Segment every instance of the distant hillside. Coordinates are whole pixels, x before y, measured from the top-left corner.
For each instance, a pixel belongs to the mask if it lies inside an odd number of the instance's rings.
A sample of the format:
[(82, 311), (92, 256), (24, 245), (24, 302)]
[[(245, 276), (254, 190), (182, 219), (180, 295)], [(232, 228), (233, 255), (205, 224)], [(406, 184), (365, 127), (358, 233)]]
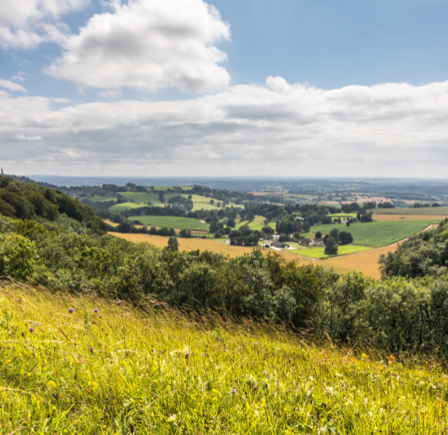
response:
[(107, 227), (101, 219), (96, 216), (93, 209), (68, 196), (57, 190), (46, 187), (39, 186), (32, 182), (22, 182), (16, 177), (15, 179), (7, 176), (0, 176), (0, 214), (7, 217), (23, 219), (29, 219), (42, 218), (51, 221), (56, 220), (60, 215), (64, 214), (68, 217), (86, 225), (86, 227), (101, 235), (107, 231)]

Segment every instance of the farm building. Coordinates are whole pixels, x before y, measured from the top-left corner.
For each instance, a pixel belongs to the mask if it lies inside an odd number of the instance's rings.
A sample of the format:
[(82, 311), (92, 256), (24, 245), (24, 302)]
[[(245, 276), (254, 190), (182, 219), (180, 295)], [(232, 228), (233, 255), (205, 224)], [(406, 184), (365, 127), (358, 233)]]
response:
[(301, 239), (299, 239), (299, 243), (300, 245), (309, 246), (311, 242), (310, 241), (309, 239), (303, 238)]
[(272, 238), (274, 240), (279, 240), (280, 236), (281, 235), (273, 235)]
[(271, 243), (270, 246), (274, 248), (278, 248), (283, 249), (290, 248), (290, 246), (289, 244), (275, 241)]
[(310, 246), (321, 247), (325, 246), (324, 245), (324, 243), (323, 239), (319, 238), (320, 239), (316, 238), (315, 239), (311, 241)]

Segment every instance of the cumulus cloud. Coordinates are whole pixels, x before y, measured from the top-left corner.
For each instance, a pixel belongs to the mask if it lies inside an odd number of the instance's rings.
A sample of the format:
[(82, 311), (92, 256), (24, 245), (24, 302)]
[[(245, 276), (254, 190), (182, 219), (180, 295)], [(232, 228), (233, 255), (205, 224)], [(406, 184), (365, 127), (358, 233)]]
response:
[[(448, 82), (417, 86), (390, 83), (371, 87), (351, 86), (334, 90), (324, 90), (298, 84), (292, 85), (279, 78), (268, 78), (266, 86), (245, 85), (229, 87), (219, 93), (182, 101), (118, 101), (71, 105), (57, 110), (49, 99), (24, 96), (14, 98), (5, 92), (0, 92), (0, 142), (4, 164), (18, 172), (36, 173), (40, 169), (49, 173), (118, 175), (163, 175), (168, 172), (180, 175), (198, 175), (323, 176), (399, 176), (446, 177), (448, 166)], [(38, 149), (32, 141), (19, 140), (18, 135), (31, 138), (41, 136)]]
[(25, 49), (34, 47), (44, 41), (53, 41), (61, 43), (65, 40), (66, 26), (58, 20), (61, 15), (81, 8), (87, 4), (89, 0), (2, 0), (0, 3), (0, 47), (5, 48), (18, 48)]
[(26, 93), (26, 89), (22, 86), (21, 85), (9, 80), (5, 80), (0, 78), (0, 87), (8, 89), (11, 91), (18, 91)]
[(216, 47), (217, 42), (230, 39), (229, 25), (223, 22), (217, 9), (201, 0), (129, 0), (129, 2), (115, 0), (110, 2), (113, 11), (94, 15), (81, 30), (79, 34), (70, 36), (64, 44), (64, 54), (45, 71), (50, 75), (71, 80), (82, 86), (117, 89), (124, 86), (152, 91), (165, 87), (177, 87), (184, 91), (199, 92), (214, 92), (227, 86), (231, 77), (224, 67), (218, 65), (227, 59), (227, 55)]

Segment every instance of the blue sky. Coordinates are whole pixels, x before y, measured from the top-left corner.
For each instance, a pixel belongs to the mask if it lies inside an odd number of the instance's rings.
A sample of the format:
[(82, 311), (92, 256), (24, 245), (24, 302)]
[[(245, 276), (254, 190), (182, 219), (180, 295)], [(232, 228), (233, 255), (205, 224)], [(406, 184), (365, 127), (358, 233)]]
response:
[[(0, 108), (9, 124), (0, 129), (0, 142), (5, 166), (14, 168), (14, 172), (59, 174), (74, 173), (109, 175), (145, 175), (147, 171), (159, 175), (259, 175), (259, 171), (276, 176), (276, 164), (284, 161), (286, 175), (324, 175), (339, 174), (333, 163), (336, 158), (340, 168), (372, 176), (389, 175), (394, 164), (397, 176), (443, 176), (448, 168), (440, 160), (448, 148), (446, 121), (448, 66), (448, 2), (440, 0), (357, 1), (353, 0), (216, 0), (208, 3), (202, 0), (105, 0), (25, 0), (21, 3), (5, 0), (0, 9), (0, 84), (3, 93)], [(404, 160), (397, 170), (395, 158)], [(384, 149), (393, 159), (384, 160)]]

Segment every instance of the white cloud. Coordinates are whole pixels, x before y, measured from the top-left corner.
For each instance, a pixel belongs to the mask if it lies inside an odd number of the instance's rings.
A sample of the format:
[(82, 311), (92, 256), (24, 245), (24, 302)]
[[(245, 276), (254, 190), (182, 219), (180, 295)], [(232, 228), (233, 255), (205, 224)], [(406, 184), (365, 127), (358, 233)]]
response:
[[(136, 101), (99, 102), (75, 105), (56, 109), (50, 99), (24, 96), (13, 98), (5, 92), (0, 92), (0, 148), (5, 166), (12, 167), (16, 173), (45, 173), (76, 175), (95, 173), (99, 175), (194, 175), (353, 176), (393, 176), (446, 177), (448, 166), (448, 82), (417, 86), (390, 83), (371, 87), (353, 86), (328, 91), (300, 85), (291, 85), (282, 80), (269, 78), (266, 86), (245, 85), (230, 87), (219, 93), (189, 100), (148, 102)], [(18, 139), (42, 137), (37, 148), (33, 141)]]
[(94, 15), (78, 35), (70, 36), (64, 44), (65, 51), (62, 56), (45, 71), (51, 75), (75, 81), (78, 85), (101, 88), (120, 88), (124, 86), (152, 91), (165, 87), (178, 87), (184, 91), (201, 92), (212, 92), (222, 89), (228, 85), (230, 77), (226, 69), (218, 65), (227, 59), (226, 54), (216, 48), (216, 43), (230, 38), (229, 25), (223, 22), (218, 11), (202, 0), (131, 0), (127, 3), (117, 0), (109, 2), (114, 11)]
[(16, 83), (9, 80), (5, 80), (0, 78), (0, 87), (8, 89), (11, 91), (18, 91), (26, 93), (27, 92), (25, 88), (22, 86)]
[(44, 41), (53, 41), (61, 43), (65, 40), (66, 26), (57, 20), (63, 14), (82, 8), (87, 4), (89, 0), (0, 0), (0, 47), (7, 48), (18, 48), (25, 49), (34, 47)]
[(16, 138), (20, 140), (33, 141), (39, 141), (44, 139), (40, 136), (31, 136), (21, 135), (17, 135)]
[(98, 92), (98, 96), (99, 95), (101, 99), (108, 100), (115, 100), (123, 96), (123, 93), (120, 91), (116, 89), (111, 89), (113, 90), (110, 90)]

